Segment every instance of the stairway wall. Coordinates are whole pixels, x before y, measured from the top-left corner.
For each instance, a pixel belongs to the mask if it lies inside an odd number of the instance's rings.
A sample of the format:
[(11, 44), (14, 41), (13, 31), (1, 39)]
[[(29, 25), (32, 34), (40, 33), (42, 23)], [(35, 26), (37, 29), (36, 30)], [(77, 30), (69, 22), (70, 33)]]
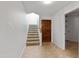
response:
[(6, 2), (1, 2), (0, 0), (0, 58), (3, 57), (19, 57), (21, 53), (24, 46), (24, 44), (26, 37), (25, 39), (26, 35), (27, 26), (26, 21), (26, 14), (24, 10), (23, 5), (22, 6), (21, 2), (8, 2), (10, 1)]
[(26, 19), (28, 20), (28, 25), (32, 24), (37, 25), (39, 25), (39, 15), (34, 13), (31, 13), (26, 15)]

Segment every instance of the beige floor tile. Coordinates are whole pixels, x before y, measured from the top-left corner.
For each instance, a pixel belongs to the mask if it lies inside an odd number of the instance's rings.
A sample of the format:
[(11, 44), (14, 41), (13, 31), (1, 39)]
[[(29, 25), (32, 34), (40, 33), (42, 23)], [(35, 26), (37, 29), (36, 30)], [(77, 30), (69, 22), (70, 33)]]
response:
[(63, 50), (59, 48), (55, 45), (51, 43), (44, 43), (43, 46), (30, 46), (26, 47), (25, 51), (24, 52), (22, 57), (25, 58), (74, 58), (78, 57), (78, 47), (77, 43), (72, 42), (68, 42), (66, 45), (66, 50)]

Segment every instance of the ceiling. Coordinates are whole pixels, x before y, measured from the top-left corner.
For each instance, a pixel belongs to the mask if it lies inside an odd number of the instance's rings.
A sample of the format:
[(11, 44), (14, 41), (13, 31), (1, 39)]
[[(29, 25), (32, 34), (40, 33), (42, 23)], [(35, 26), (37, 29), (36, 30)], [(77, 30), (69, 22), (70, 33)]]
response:
[(40, 1), (23, 1), (22, 3), (25, 9), (26, 13), (33, 13), (33, 12), (43, 17), (51, 17), (57, 13), (55, 12), (57, 12), (63, 8), (65, 8), (63, 7), (67, 5), (72, 2), (66, 1), (56, 1), (58, 2), (54, 1), (53, 3), (46, 5), (42, 3), (44, 2)]
[(67, 14), (68, 15), (74, 15), (79, 14), (79, 8), (75, 10), (74, 10)]

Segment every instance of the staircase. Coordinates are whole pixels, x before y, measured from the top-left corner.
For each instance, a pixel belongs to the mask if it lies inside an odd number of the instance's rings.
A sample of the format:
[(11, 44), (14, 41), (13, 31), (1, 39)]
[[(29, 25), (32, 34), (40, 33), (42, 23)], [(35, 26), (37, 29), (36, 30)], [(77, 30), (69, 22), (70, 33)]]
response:
[(28, 35), (27, 38), (26, 45), (29, 46), (35, 46), (40, 44), (38, 31), (38, 26), (36, 25), (29, 25)]

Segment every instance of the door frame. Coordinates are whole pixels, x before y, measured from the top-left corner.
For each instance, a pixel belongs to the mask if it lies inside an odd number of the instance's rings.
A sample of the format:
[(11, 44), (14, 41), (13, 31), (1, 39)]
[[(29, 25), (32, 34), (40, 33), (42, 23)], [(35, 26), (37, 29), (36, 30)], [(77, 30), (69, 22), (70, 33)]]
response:
[[(53, 32), (52, 27), (52, 19), (42, 19), (41, 18), (40, 23), (42, 23), (42, 20), (50, 20), (51, 22), (51, 44), (53, 41), (53, 37), (52, 30)], [(41, 32), (41, 37), (42, 37), (42, 33)], [(41, 28), (42, 28), (42, 27), (41, 26)], [(42, 38), (41, 38), (41, 39), (42, 39)]]

